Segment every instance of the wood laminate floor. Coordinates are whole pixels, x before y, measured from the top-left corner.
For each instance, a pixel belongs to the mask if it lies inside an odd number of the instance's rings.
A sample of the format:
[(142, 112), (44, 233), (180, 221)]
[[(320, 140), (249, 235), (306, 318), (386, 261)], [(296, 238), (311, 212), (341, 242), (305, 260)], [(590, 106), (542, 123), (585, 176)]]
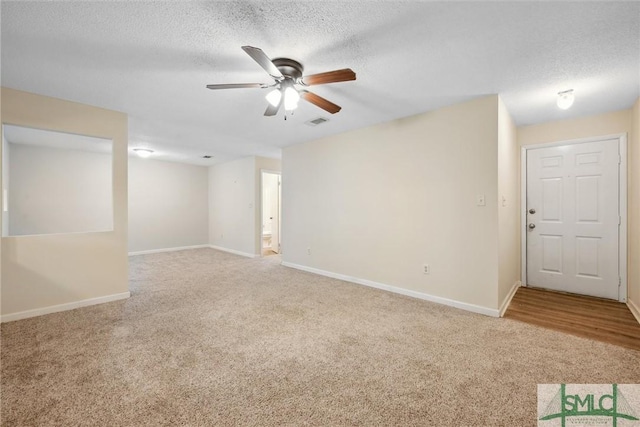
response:
[(614, 301), (591, 297), (557, 292), (527, 287), (520, 287), (515, 295), (504, 317), (579, 336), (609, 343), (640, 351), (640, 324), (633, 315), (626, 304)]

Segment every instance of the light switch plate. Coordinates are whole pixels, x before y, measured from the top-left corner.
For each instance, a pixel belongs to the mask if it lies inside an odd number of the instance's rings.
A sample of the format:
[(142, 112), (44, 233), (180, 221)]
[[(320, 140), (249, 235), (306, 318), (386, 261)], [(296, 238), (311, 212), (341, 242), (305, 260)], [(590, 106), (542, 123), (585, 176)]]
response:
[(477, 196), (477, 206), (484, 206), (486, 205), (485, 196), (484, 194), (480, 194), (478, 195)]

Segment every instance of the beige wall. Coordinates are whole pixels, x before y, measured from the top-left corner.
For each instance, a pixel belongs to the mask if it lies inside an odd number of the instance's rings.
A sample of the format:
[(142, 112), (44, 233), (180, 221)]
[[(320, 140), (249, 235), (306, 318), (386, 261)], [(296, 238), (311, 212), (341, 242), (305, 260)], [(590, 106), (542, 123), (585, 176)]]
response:
[(208, 167), (138, 158), (131, 156), (129, 160), (129, 232), (128, 251), (133, 252), (201, 245), (208, 244), (209, 238)]
[(10, 156), (9, 169), (10, 182), (8, 186), (9, 226), (7, 235), (13, 236), (22, 235), (83, 232), (111, 231), (113, 227), (112, 188), (112, 154), (95, 152), (44, 147), (18, 144), (8, 144)]
[[(492, 95), (435, 111), (318, 140), (283, 149), (282, 216), (283, 261), (290, 264), (348, 276), (494, 310), (498, 307), (498, 96)], [(477, 206), (477, 197), (484, 193), (487, 206)], [(431, 274), (423, 274), (424, 263), (430, 264)]]
[(2, 317), (31, 310), (43, 310), (56, 305), (76, 303), (83, 300), (113, 296), (125, 297), (128, 292), (127, 263), (127, 116), (122, 113), (9, 89), (2, 87), (1, 100), (1, 118), (3, 123), (74, 133), (112, 139), (114, 143), (113, 174), (113, 208), (114, 230), (109, 232), (9, 237), (2, 238)]
[(254, 234), (255, 222), (255, 157), (247, 157), (237, 160), (216, 165), (209, 167), (209, 243), (218, 247), (247, 254), (255, 254), (255, 238)]
[(628, 293), (629, 299), (635, 307), (636, 312), (636, 316), (640, 316), (640, 98), (636, 101), (632, 111), (632, 125), (631, 134), (629, 140), (629, 160), (628, 164), (629, 168), (629, 234), (628, 245), (629, 249), (628, 266), (629, 271), (628, 278)]
[(640, 147), (636, 131), (632, 131), (634, 121), (632, 115), (633, 113), (637, 122), (637, 101), (634, 110), (629, 109), (576, 119), (564, 120), (522, 127), (518, 127), (518, 140), (520, 145), (526, 145), (601, 136), (619, 134), (628, 134), (628, 270), (628, 295), (633, 297), (639, 285), (638, 261), (640, 257), (640, 232), (638, 223), (640, 212), (639, 202), (640, 182), (638, 178)]
[(623, 110), (599, 115), (573, 119), (556, 121), (533, 125), (517, 127), (518, 141), (521, 146), (526, 145), (552, 142), (591, 137), (625, 133), (629, 132), (631, 124), (631, 110)]
[(215, 165), (209, 168), (209, 219), (210, 244), (216, 247), (239, 252), (245, 255), (257, 256), (261, 254), (260, 187), (260, 169), (276, 171), (280, 170), (280, 161), (266, 158), (252, 156), (233, 161)]
[(520, 229), (520, 148), (518, 144), (516, 127), (514, 122), (501, 99), (499, 99), (498, 110), (498, 237), (499, 255), (498, 304), (502, 308), (516, 283), (520, 281), (521, 262)]

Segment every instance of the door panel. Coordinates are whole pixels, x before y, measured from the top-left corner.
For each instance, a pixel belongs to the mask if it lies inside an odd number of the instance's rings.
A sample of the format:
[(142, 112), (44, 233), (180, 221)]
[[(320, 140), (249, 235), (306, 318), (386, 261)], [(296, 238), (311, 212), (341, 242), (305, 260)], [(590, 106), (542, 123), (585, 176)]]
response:
[(561, 222), (562, 212), (562, 201), (563, 177), (557, 178), (542, 178), (542, 203), (541, 216), (543, 221), (550, 221)]
[(596, 237), (576, 237), (576, 259), (577, 263), (576, 272), (577, 276), (583, 276), (601, 278), (599, 272), (601, 239)]
[(540, 235), (542, 243), (541, 247), (542, 263), (541, 270), (545, 272), (560, 273), (563, 271), (562, 264), (562, 236), (548, 235)]
[(600, 222), (599, 211), (599, 206), (601, 203), (600, 187), (601, 181), (601, 176), (582, 176), (576, 177), (576, 222)]
[(527, 283), (531, 286), (614, 299), (618, 299), (619, 274), (618, 270), (619, 184), (618, 179), (619, 155), (617, 139), (527, 150)]

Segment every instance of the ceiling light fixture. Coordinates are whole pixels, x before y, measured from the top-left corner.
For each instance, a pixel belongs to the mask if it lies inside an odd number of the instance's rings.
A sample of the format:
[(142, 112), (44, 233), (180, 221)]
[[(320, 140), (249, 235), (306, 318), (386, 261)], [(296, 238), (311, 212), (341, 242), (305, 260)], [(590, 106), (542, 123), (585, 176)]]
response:
[(565, 110), (569, 108), (573, 105), (574, 101), (574, 93), (573, 89), (569, 89), (569, 90), (559, 92), (558, 95), (557, 102), (557, 106), (561, 109)]
[(150, 149), (140, 148), (136, 148), (132, 150), (140, 157), (143, 158), (147, 158), (151, 156), (154, 152), (154, 151)]
[[(286, 113), (293, 114), (293, 110), (297, 108), (300, 98), (332, 114), (339, 112), (341, 107), (307, 90), (307, 86), (319, 85), (357, 80), (354, 71), (348, 68), (303, 76), (304, 67), (301, 63), (290, 58), (281, 57), (272, 59), (259, 48), (251, 46), (242, 46), (243, 50), (269, 74), (274, 81), (273, 84), (256, 83), (216, 84), (210, 84), (205, 87), (214, 90), (225, 89), (252, 88), (269, 89), (270, 91), (266, 96), (269, 103), (264, 115), (268, 117), (276, 116), (283, 105)], [(288, 114), (284, 114), (285, 121)]]

